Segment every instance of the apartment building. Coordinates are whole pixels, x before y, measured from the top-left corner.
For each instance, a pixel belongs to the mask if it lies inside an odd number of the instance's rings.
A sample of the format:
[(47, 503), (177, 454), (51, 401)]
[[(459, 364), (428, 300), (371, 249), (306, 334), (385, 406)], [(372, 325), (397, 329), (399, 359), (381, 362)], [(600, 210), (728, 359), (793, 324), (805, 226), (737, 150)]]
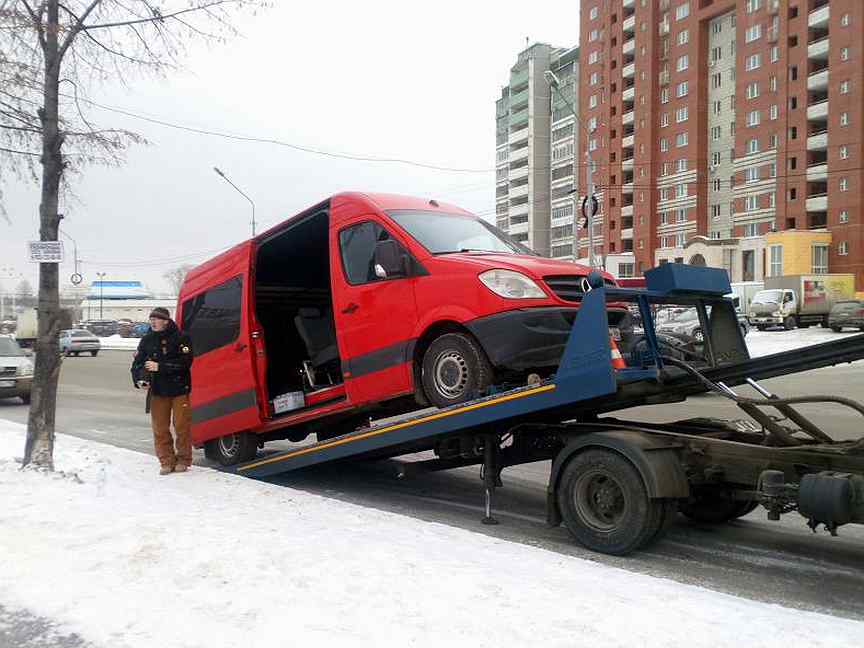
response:
[(551, 253), (550, 168), (550, 153), (551, 113), (550, 88), (543, 75), (550, 69), (553, 53), (559, 49), (543, 43), (535, 43), (519, 54), (510, 74), (509, 84), (502, 89), (501, 96), (496, 103), (496, 225), (516, 240), (547, 256)]
[(812, 272), (855, 272), (858, 289), (864, 291), (864, 215), (861, 207), (864, 99), (864, 2), (845, 0), (583, 0), (581, 12), (580, 113), (593, 132), (584, 143), (596, 168), (594, 182), (603, 190), (602, 212), (597, 225), (608, 270), (610, 259), (638, 274), (657, 264), (676, 261), (726, 267), (734, 280), (755, 280), (785, 272), (783, 259), (810, 254)]
[(553, 51), (550, 61), (550, 68), (559, 81), (559, 88), (551, 95), (550, 158), (550, 256), (565, 260), (573, 260), (578, 256), (574, 245), (576, 238), (574, 234), (574, 210), (577, 198), (576, 194), (575, 175), (581, 168), (578, 156), (581, 128), (573, 113), (577, 106), (579, 82), (578, 47)]

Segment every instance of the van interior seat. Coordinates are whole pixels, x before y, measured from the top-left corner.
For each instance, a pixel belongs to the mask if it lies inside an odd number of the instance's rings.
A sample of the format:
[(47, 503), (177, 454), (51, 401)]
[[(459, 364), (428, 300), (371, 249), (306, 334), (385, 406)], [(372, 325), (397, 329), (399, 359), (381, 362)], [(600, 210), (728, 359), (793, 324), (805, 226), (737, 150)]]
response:
[(315, 368), (319, 368), (339, 358), (332, 312), (329, 308), (302, 307), (298, 309), (298, 313), (294, 319), (295, 325), (308, 351), (310, 361)]

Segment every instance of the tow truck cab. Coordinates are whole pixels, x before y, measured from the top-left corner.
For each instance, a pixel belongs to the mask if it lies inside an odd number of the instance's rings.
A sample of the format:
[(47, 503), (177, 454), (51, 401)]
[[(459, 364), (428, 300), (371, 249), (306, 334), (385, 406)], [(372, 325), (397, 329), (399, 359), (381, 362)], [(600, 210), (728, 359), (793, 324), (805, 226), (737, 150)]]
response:
[[(586, 285), (587, 267), (540, 257), (481, 219), (453, 205), (402, 196), (346, 193), (336, 195), (189, 271), (179, 295), (177, 322), (193, 341), (192, 436), (196, 446), (204, 445), (210, 456), (228, 465), (248, 458), (263, 441), (284, 438), (299, 440), (314, 432), (320, 440), (347, 432), (371, 414), (405, 413), (421, 405), (447, 406), (470, 399), (492, 383), (523, 380), (530, 372), (548, 376), (556, 368)], [(628, 317), (625, 308), (609, 312), (612, 331)]]

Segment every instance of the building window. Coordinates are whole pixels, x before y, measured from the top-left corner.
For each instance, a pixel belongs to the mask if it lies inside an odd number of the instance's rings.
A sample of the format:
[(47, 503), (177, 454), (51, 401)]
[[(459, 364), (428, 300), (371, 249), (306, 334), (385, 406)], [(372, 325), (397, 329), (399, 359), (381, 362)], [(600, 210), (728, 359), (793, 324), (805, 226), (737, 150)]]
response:
[(842, 159), (848, 159), (848, 147), (844, 145), (840, 147), (839, 152), (841, 160)]
[(769, 141), (768, 148), (771, 149), (776, 149), (778, 144), (778, 137), (776, 134), (772, 134), (770, 135), (769, 136)]
[(760, 111), (757, 110), (748, 112), (747, 123), (748, 127), (754, 127), (760, 125)]
[(689, 41), (689, 31), (686, 29), (684, 29), (678, 33), (677, 41), (679, 45), (686, 45)]
[(595, 94), (590, 96), (589, 101), (589, 108), (593, 109), (597, 107), (598, 103), (598, 96)]
[(757, 24), (746, 29), (745, 35), (745, 43), (749, 43), (755, 41), (761, 37), (761, 24)]
[(848, 211), (846, 210), (841, 210), (839, 216), (839, 222), (842, 223), (848, 223)]
[(719, 89), (722, 85), (722, 75), (719, 73), (713, 73), (712, 76), (712, 89)]
[(826, 274), (828, 271), (828, 245), (814, 245), (812, 248), (812, 273), (817, 274)]
[(750, 195), (745, 197), (745, 211), (751, 212), (759, 209), (759, 195)]
[(689, 55), (683, 55), (678, 58), (676, 68), (677, 71), (680, 72), (687, 70), (689, 66)]
[(661, 174), (660, 172), (661, 177), (664, 177), (668, 175), (668, 164), (667, 162), (663, 162), (661, 168)]
[[(687, 208), (676, 209), (676, 223), (687, 223)], [(686, 184), (685, 186), (685, 194), (686, 192)]]
[(688, 145), (688, 132), (685, 131), (676, 135), (676, 147), (682, 147)]
[(759, 237), (759, 228), (758, 224), (754, 223), (749, 223), (744, 225), (744, 237)]
[(769, 118), (770, 120), (774, 120), (778, 119), (779, 114), (779, 110), (778, 105), (774, 104), (770, 106), (769, 111)]
[(758, 182), (760, 178), (759, 169), (758, 167), (748, 167), (745, 172), (745, 182), (749, 183)]
[(669, 188), (662, 188), (661, 190), (660, 188), (659, 196), (661, 201), (668, 201), (669, 199)]
[(592, 52), (589, 54), (589, 58), (588, 60), (589, 64), (594, 64), (598, 62), (600, 54), (599, 50), (597, 50)]
[(746, 13), (753, 13), (761, 8), (761, 0), (747, 0), (746, 7)]
[(759, 145), (758, 138), (753, 138), (748, 141), (747, 146), (747, 154), (759, 153)]
[(686, 241), (686, 235), (684, 232), (680, 232), (675, 235), (675, 247), (680, 248), (684, 248)]
[(676, 8), (676, 21), (679, 21), (689, 16), (689, 2), (685, 2)]
[(592, 86), (597, 84), (599, 80), (599, 72), (594, 71), (596, 72), (592, 72), (590, 76), (589, 85), (593, 85)]
[(844, 13), (841, 17), (840, 25), (845, 27), (849, 25), (850, 23), (850, 17), (848, 13)]
[(746, 95), (747, 99), (753, 99), (759, 97), (760, 93), (759, 92), (759, 83), (754, 81), (748, 84), (746, 90)]
[(688, 106), (683, 107), (676, 110), (676, 123), (680, 123), (688, 120)]
[(597, 138), (593, 138), (589, 140), (589, 151), (593, 152), (597, 149), (598, 145)]
[(783, 249), (782, 245), (772, 245), (770, 248), (770, 276), (783, 276)]
[(718, 61), (722, 59), (722, 47), (715, 47), (713, 48), (712, 49), (712, 60), (715, 64)]
[(768, 194), (769, 200), (769, 208), (773, 208), (772, 209), (776, 207), (776, 192), (771, 192)]
[(780, 61), (779, 60), (779, 46), (772, 46), (770, 49), (770, 60), (772, 63)]
[[(717, 178), (713, 180), (713, 189), (716, 193), (717, 192), (721, 191), (721, 186), (722, 182), (721, 179)], [(717, 153), (718, 157), (718, 161), (719, 159), (719, 153)]]
[(721, 127), (719, 126), (715, 126), (711, 128), (711, 134), (712, 140), (719, 140), (721, 137)]
[(840, 116), (840, 125), (846, 127), (844, 126), (848, 126), (849, 120), (848, 116), (848, 112), (842, 112)]
[(681, 183), (676, 186), (676, 198), (686, 198), (688, 194), (688, 187), (686, 183)]
[(670, 98), (669, 93), (669, 89), (664, 87), (661, 91), (661, 103), (663, 104), (668, 103)]
[(849, 82), (850, 81), (846, 80), (840, 83), (840, 93), (843, 94), (847, 94), (849, 91)]
[(688, 171), (687, 170), (687, 160), (682, 158), (677, 160), (677, 172), (679, 173)]
[(844, 241), (843, 241), (838, 244), (838, 254), (842, 256), (844, 256), (848, 255), (848, 242)]
[(840, 179), (839, 184), (839, 190), (842, 192), (846, 192), (848, 189), (848, 179), (844, 177)]
[(777, 167), (776, 162), (771, 162), (769, 166), (769, 178), (775, 178), (776, 176), (776, 171)]
[(661, 116), (660, 122), (660, 126), (663, 127), (667, 127), (669, 123), (668, 114), (669, 113), (663, 113)]
[(847, 61), (849, 58), (849, 52), (848, 48), (845, 47), (840, 49), (840, 57), (842, 61)]
[(589, 15), (589, 19), (592, 20), (598, 19), (597, 18), (599, 14), (599, 10), (598, 6), (595, 6), (590, 9)]
[(658, 213), (659, 219), (661, 225), (666, 225), (668, 222), (668, 216), (666, 211), (662, 211)]
[(771, 75), (769, 79), (769, 90), (772, 92), (777, 92), (777, 79), (776, 75)]
[(745, 63), (745, 67), (746, 71), (751, 71), (756, 69), (760, 67), (761, 63), (761, 59), (760, 54), (756, 53), (751, 55), (747, 57)]
[(680, 98), (686, 96), (688, 93), (688, 81), (683, 81), (677, 85), (676, 96)]
[(666, 139), (667, 138), (661, 138), (660, 141), (660, 152), (664, 152), (668, 151), (668, 143)]

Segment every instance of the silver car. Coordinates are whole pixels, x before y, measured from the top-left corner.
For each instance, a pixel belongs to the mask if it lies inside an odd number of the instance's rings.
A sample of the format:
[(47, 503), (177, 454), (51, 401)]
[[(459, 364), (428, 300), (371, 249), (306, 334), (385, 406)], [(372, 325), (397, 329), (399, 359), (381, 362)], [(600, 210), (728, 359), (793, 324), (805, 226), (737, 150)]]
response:
[(0, 335), (0, 398), (11, 398), (18, 397), (26, 404), (30, 404), (31, 391), (33, 376), (33, 364), (27, 356), (27, 352), (21, 349), (17, 342), (12, 336)]
[(72, 355), (78, 356), (82, 353), (88, 353), (95, 357), (101, 348), (101, 344), (99, 338), (89, 331), (84, 329), (71, 329), (61, 331), (59, 341), (61, 353), (67, 357)]

